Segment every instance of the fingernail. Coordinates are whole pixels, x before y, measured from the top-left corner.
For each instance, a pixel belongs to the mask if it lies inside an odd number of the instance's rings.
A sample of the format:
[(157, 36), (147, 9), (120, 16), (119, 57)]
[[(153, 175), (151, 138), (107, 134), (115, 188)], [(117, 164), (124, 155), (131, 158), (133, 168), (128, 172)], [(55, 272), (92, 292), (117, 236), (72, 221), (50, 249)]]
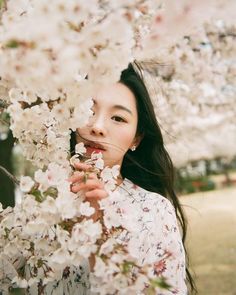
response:
[(75, 159), (74, 161), (74, 165), (79, 165), (81, 163), (79, 159)]

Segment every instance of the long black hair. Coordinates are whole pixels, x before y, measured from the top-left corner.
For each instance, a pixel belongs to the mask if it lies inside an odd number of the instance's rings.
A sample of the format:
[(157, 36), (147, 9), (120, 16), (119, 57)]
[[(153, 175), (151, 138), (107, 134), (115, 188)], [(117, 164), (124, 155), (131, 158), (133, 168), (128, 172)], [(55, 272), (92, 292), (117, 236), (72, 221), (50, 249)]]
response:
[[(158, 193), (170, 200), (175, 209), (176, 215), (182, 230), (182, 239), (184, 244), (186, 236), (186, 220), (177, 196), (174, 190), (174, 169), (172, 161), (168, 153), (165, 148), (162, 133), (158, 123), (150, 96), (141, 76), (137, 73), (132, 64), (129, 64), (128, 68), (121, 72), (120, 82), (129, 88), (135, 96), (136, 100), (138, 115), (138, 123), (136, 135), (138, 136), (142, 136), (142, 140), (135, 151), (128, 150), (124, 157), (121, 169), (121, 174), (123, 178), (130, 179), (132, 182), (149, 191)], [(196, 292), (196, 287), (187, 266), (186, 268), (187, 277), (192, 293)], [(137, 63), (135, 67), (139, 67)]]

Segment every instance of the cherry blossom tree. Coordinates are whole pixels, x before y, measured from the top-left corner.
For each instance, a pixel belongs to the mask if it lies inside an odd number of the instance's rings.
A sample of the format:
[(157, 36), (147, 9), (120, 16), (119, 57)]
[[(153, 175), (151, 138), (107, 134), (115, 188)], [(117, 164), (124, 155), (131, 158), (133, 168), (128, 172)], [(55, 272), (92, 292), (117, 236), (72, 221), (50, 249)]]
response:
[[(235, 26), (232, 21), (235, 1), (200, 1), (157, 1), (127, 0), (117, 1), (95, 0), (88, 1), (74, 0), (52, 0), (49, 5), (47, 0), (1, 0), (0, 45), (0, 98), (10, 116), (10, 129), (22, 148), (25, 157), (38, 167), (33, 178), (21, 176), (20, 187), (23, 194), (22, 203), (4, 210), (0, 207), (0, 264), (7, 272), (0, 271), (1, 288), (6, 292), (12, 285), (26, 288), (36, 283), (45, 284), (60, 277), (66, 267), (78, 267), (83, 259), (96, 252), (97, 258), (91, 282), (95, 295), (97, 282), (101, 277), (101, 264), (105, 271), (100, 287), (106, 294), (108, 280), (106, 275), (120, 271), (119, 276), (114, 276), (114, 293), (123, 290), (124, 294), (135, 294), (149, 284), (152, 293), (164, 283), (150, 278), (150, 264), (142, 268), (131, 254), (104, 235), (104, 228), (117, 230), (121, 227), (128, 231), (135, 227), (131, 220), (122, 221), (108, 200), (101, 203), (105, 218), (98, 222), (85, 218), (93, 215), (93, 208), (79, 196), (71, 192), (67, 179), (71, 173), (71, 165), (83, 152), (83, 146), (76, 146), (76, 155), (70, 161), (69, 142), (71, 131), (86, 124), (91, 114), (92, 101), (91, 96), (102, 84), (117, 81), (122, 70), (135, 59), (139, 60), (145, 81), (152, 97), (158, 119), (163, 130), (167, 147), (173, 156), (176, 166), (180, 166), (193, 159), (212, 158), (218, 155), (233, 156), (235, 152), (233, 141), (235, 137), (235, 66), (234, 62), (235, 42)], [(109, 201), (121, 197), (113, 191), (118, 169), (104, 169), (101, 157), (96, 157), (89, 160), (96, 172), (103, 178), (110, 195)], [(138, 269), (134, 278), (131, 274), (130, 264)], [(134, 240), (130, 241), (130, 247), (139, 240), (134, 231)], [(119, 258), (117, 264), (110, 264), (114, 255)], [(26, 275), (22, 277), (19, 270), (24, 265)], [(106, 258), (102, 265), (101, 255)]]

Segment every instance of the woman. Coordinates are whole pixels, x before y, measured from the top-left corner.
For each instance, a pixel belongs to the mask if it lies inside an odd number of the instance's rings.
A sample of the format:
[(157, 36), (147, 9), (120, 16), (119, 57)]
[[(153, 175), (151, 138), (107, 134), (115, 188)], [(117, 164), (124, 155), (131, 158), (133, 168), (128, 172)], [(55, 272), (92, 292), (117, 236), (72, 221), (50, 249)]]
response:
[[(157, 208), (155, 219), (157, 231), (168, 222), (168, 230), (159, 235), (160, 239), (156, 243), (160, 249), (154, 253), (158, 256), (161, 251), (170, 254), (159, 260), (155, 257), (146, 257), (147, 261), (152, 261), (154, 273), (165, 276), (173, 288), (169, 291), (163, 292), (163, 294), (187, 294), (185, 279), (186, 273), (192, 291), (195, 290), (193, 281), (185, 263), (185, 257), (183, 248), (186, 232), (186, 225), (183, 213), (173, 187), (174, 175), (172, 162), (164, 146), (162, 134), (158, 124), (156, 118), (151, 100), (142, 78), (142, 73), (138, 63), (128, 65), (127, 69), (122, 72), (119, 83), (104, 87), (95, 95), (93, 109), (94, 115), (86, 127), (77, 130), (77, 135), (73, 134), (72, 141), (72, 147), (78, 142), (84, 142), (88, 156), (93, 152), (101, 152), (106, 166), (120, 165), (120, 176), (117, 182), (119, 188), (134, 188)], [(102, 213), (99, 209), (98, 201), (108, 195), (102, 182), (91, 172), (85, 184), (82, 180), (84, 171), (89, 171), (89, 166), (79, 162), (76, 166), (77, 171), (71, 178), (73, 192), (84, 191), (86, 197), (96, 209), (93, 219), (98, 219)], [(176, 216), (182, 230), (182, 242), (177, 224)]]

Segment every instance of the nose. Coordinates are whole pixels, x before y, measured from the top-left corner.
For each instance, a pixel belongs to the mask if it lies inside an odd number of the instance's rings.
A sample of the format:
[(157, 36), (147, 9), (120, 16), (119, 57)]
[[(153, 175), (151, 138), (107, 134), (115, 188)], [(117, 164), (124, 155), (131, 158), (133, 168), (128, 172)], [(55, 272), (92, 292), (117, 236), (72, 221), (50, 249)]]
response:
[(94, 118), (93, 118), (91, 123), (90, 124), (90, 134), (94, 136), (105, 136), (106, 134), (105, 122), (104, 121), (102, 118), (95, 118), (95, 115)]
[(104, 136), (104, 130), (100, 128), (96, 127), (98, 126), (93, 126), (90, 131), (91, 135), (99, 136), (97, 135), (101, 136)]

